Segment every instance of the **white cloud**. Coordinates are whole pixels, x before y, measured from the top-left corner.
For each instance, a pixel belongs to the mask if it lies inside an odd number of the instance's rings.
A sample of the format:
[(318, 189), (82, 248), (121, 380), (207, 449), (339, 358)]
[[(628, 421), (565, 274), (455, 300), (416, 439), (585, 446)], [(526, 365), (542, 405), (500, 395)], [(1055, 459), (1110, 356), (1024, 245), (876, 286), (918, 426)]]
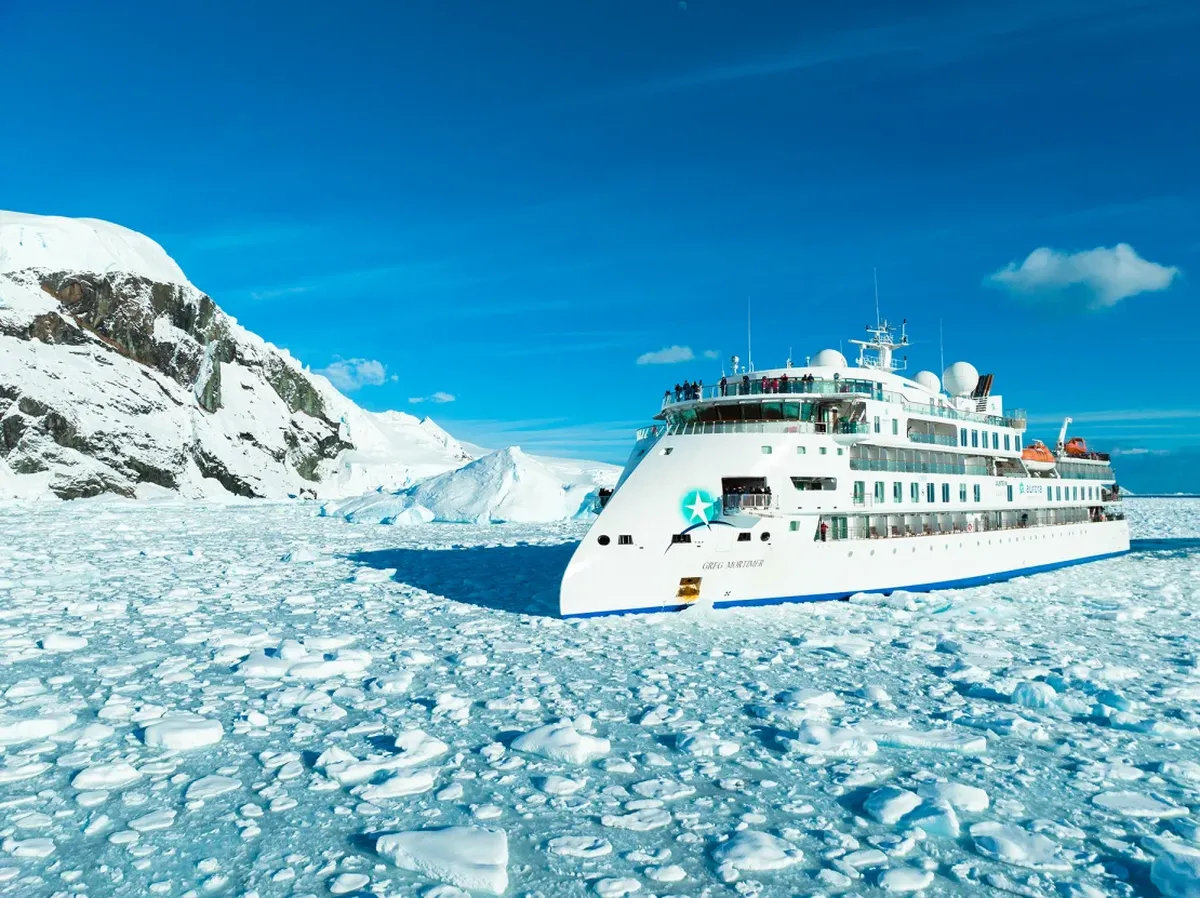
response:
[(410, 397), (408, 401), (413, 404), (418, 404), (424, 402), (429, 402), (441, 404), (450, 403), (456, 401), (456, 396), (447, 392), (442, 391), (438, 391), (428, 396), (422, 397)]
[(324, 375), (338, 389), (344, 392), (354, 391), (364, 386), (377, 386), (383, 384), (387, 378), (386, 366), (379, 361), (364, 359), (335, 359), (326, 369), (319, 369), (317, 373)]
[(1026, 297), (1084, 298), (1091, 308), (1111, 307), (1121, 300), (1139, 293), (1165, 290), (1179, 273), (1177, 268), (1158, 264), (1141, 258), (1129, 244), (1121, 243), (1112, 248), (1102, 247), (1074, 253), (1068, 253), (1046, 247), (1037, 248), (1019, 265), (1014, 262), (987, 277), (986, 284)]
[(719, 350), (710, 349), (703, 352), (703, 357), (706, 359), (715, 359), (719, 358), (720, 354)]
[(644, 353), (637, 358), (637, 365), (664, 364), (671, 364), (693, 360), (695, 356), (693, 350), (687, 346), (672, 345), (659, 350)]

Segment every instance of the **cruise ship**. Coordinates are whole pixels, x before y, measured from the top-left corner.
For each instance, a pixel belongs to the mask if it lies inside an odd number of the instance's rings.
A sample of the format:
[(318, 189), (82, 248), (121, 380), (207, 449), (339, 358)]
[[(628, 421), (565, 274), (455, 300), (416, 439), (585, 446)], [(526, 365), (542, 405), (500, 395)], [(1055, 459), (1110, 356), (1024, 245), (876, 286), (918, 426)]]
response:
[(801, 367), (740, 370), (736, 356), (718, 384), (684, 383), (664, 395), (656, 424), (641, 431), (616, 487), (598, 498), (596, 520), (574, 554), (562, 579), (559, 608), (564, 617), (681, 610), (693, 605), (721, 608), (842, 599), (861, 592), (924, 591), (976, 585), (1112, 557), (1129, 551), (1129, 535), (1110, 458), (1068, 434), (1068, 417), (1053, 448), (1025, 440), (1025, 410), (1006, 411), (991, 374), (981, 374), (966, 361), (949, 365), (940, 378), (927, 370), (905, 377), (907, 330), (881, 321), (866, 331), (855, 367), (838, 350), (824, 349)]

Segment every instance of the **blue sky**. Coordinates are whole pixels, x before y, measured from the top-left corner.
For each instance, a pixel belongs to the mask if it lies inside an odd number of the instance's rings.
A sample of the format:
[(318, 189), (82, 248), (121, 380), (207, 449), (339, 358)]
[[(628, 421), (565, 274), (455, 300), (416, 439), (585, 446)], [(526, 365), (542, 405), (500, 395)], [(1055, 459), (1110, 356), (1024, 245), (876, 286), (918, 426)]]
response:
[[(1200, 122), (1193, 109), (1200, 92), (1200, 3), (1123, 0), (818, 4), (719, 0), (596, 0), (486, 3), (158, 2), (0, 3), (0, 57), (9, 73), (0, 132), (0, 208), (110, 219), (154, 236), (231, 315), (316, 368), (331, 366), (364, 384), (352, 393), (363, 406), (429, 413), (457, 435), (482, 444), (620, 460), (666, 386), (683, 377), (715, 380), (720, 368), (703, 351), (744, 355), (745, 297), (755, 300), (755, 363), (782, 363), (858, 335), (872, 313), (871, 270), (877, 266), (884, 314), (910, 319), (913, 367), (937, 367), (937, 321), (944, 321), (947, 361), (962, 357), (991, 372), (1010, 405), (1030, 408), (1033, 434), (1051, 438), (1063, 413), (1103, 447), (1159, 452), (1200, 445), (1200, 416), (1189, 350), (1171, 341), (1170, 329), (1191, 321), (1200, 262)], [(638, 357), (673, 345), (691, 348), (695, 362), (637, 365)]]

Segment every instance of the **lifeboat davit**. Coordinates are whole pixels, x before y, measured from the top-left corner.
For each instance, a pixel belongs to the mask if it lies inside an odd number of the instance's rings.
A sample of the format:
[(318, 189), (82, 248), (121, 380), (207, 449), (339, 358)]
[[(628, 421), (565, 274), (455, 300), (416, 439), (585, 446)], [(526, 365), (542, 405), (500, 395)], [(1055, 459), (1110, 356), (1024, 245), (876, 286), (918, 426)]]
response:
[(1055, 455), (1040, 441), (1036, 440), (1022, 450), (1022, 459), (1027, 469), (1034, 472), (1043, 472), (1053, 470), (1056, 463)]

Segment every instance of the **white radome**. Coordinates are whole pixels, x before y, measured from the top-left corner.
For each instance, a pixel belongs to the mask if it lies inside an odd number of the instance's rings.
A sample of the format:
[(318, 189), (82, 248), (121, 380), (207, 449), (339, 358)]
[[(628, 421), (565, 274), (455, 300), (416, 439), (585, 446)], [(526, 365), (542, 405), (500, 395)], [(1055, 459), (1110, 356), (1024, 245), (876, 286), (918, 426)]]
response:
[(914, 381), (934, 394), (939, 394), (941, 390), (941, 382), (936, 374), (927, 370), (923, 370), (914, 375)]
[(843, 368), (847, 368), (847, 362), (845, 357), (840, 351), (832, 349), (824, 349), (816, 354), (812, 359), (810, 363), (811, 367)]
[(962, 396), (969, 395), (975, 388), (979, 379), (979, 374), (976, 368), (968, 362), (958, 361), (947, 367), (943, 373), (942, 381), (947, 391), (954, 396)]

